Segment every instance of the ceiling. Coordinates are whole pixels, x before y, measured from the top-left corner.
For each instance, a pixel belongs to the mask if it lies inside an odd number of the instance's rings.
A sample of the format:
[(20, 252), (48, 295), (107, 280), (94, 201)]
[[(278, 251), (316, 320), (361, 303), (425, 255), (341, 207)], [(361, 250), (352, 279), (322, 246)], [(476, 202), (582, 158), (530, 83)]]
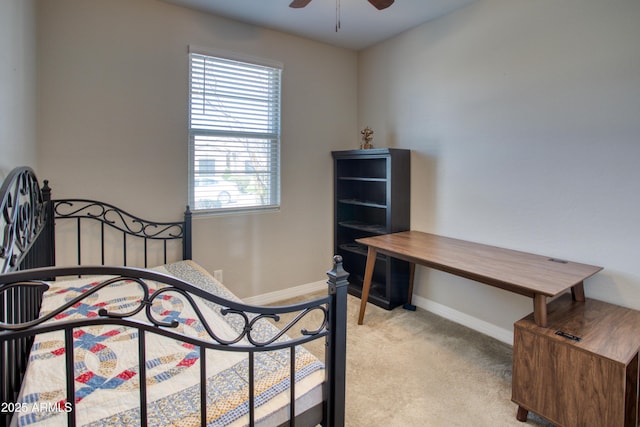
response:
[[(314, 0), (303, 9), (295, 9), (288, 7), (291, 0), (164, 0), (164, 1), (184, 6), (240, 21), (305, 37), (337, 46), (357, 50), (362, 49), (394, 36), (418, 25), (446, 14), (470, 3), (475, 0), (396, 0), (394, 4), (388, 8), (380, 11), (375, 8), (366, 0)], [(336, 23), (339, 15), (340, 27), (336, 32)]]

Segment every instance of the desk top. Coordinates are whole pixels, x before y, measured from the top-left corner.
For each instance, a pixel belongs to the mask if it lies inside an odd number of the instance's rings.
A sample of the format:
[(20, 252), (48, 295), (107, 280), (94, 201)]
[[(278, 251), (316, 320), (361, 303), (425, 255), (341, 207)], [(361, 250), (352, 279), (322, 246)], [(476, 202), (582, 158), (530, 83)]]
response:
[(537, 294), (548, 296), (555, 296), (572, 287), (602, 270), (601, 267), (560, 260), (544, 256), (455, 239), (417, 231), (406, 231), (397, 233), (357, 239), (357, 242), (374, 248), (380, 253), (433, 268), (531, 297)]

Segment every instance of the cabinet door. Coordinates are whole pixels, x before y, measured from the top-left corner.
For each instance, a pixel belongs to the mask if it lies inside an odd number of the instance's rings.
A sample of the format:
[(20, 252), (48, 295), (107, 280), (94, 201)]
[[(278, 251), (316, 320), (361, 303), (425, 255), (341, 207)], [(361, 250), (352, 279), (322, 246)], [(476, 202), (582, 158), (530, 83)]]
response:
[(513, 401), (560, 426), (577, 427), (626, 426), (625, 420), (625, 389), (626, 375), (624, 366), (588, 352), (579, 350), (568, 344), (556, 342), (540, 335), (516, 327), (514, 331), (514, 349), (512, 395)]

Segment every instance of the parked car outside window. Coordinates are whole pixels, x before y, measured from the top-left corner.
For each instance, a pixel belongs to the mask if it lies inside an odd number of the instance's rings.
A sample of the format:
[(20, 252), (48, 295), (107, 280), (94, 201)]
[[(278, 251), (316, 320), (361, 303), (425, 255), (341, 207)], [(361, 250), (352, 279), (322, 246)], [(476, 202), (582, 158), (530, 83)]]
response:
[(196, 178), (194, 183), (195, 209), (210, 209), (224, 207), (236, 203), (241, 195), (237, 183), (230, 181), (206, 177), (208, 178)]

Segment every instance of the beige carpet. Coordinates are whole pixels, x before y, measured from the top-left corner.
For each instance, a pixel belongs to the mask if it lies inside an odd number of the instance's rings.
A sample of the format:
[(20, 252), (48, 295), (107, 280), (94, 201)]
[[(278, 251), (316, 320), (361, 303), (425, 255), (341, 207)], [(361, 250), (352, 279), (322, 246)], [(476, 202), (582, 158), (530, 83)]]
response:
[[(512, 426), (550, 426), (531, 413), (526, 424), (515, 419), (517, 407), (511, 400), (512, 348), (508, 345), (420, 309), (414, 312), (398, 308), (392, 311), (387, 311), (370, 304), (367, 308), (364, 325), (357, 326), (357, 316), (360, 300), (349, 295), (348, 309), (346, 407), (346, 427), (399, 426), (485, 426), (489, 427)], [(320, 358), (324, 358), (324, 342), (315, 341), (306, 347)], [(280, 302), (279, 304), (288, 304), (299, 299)]]

